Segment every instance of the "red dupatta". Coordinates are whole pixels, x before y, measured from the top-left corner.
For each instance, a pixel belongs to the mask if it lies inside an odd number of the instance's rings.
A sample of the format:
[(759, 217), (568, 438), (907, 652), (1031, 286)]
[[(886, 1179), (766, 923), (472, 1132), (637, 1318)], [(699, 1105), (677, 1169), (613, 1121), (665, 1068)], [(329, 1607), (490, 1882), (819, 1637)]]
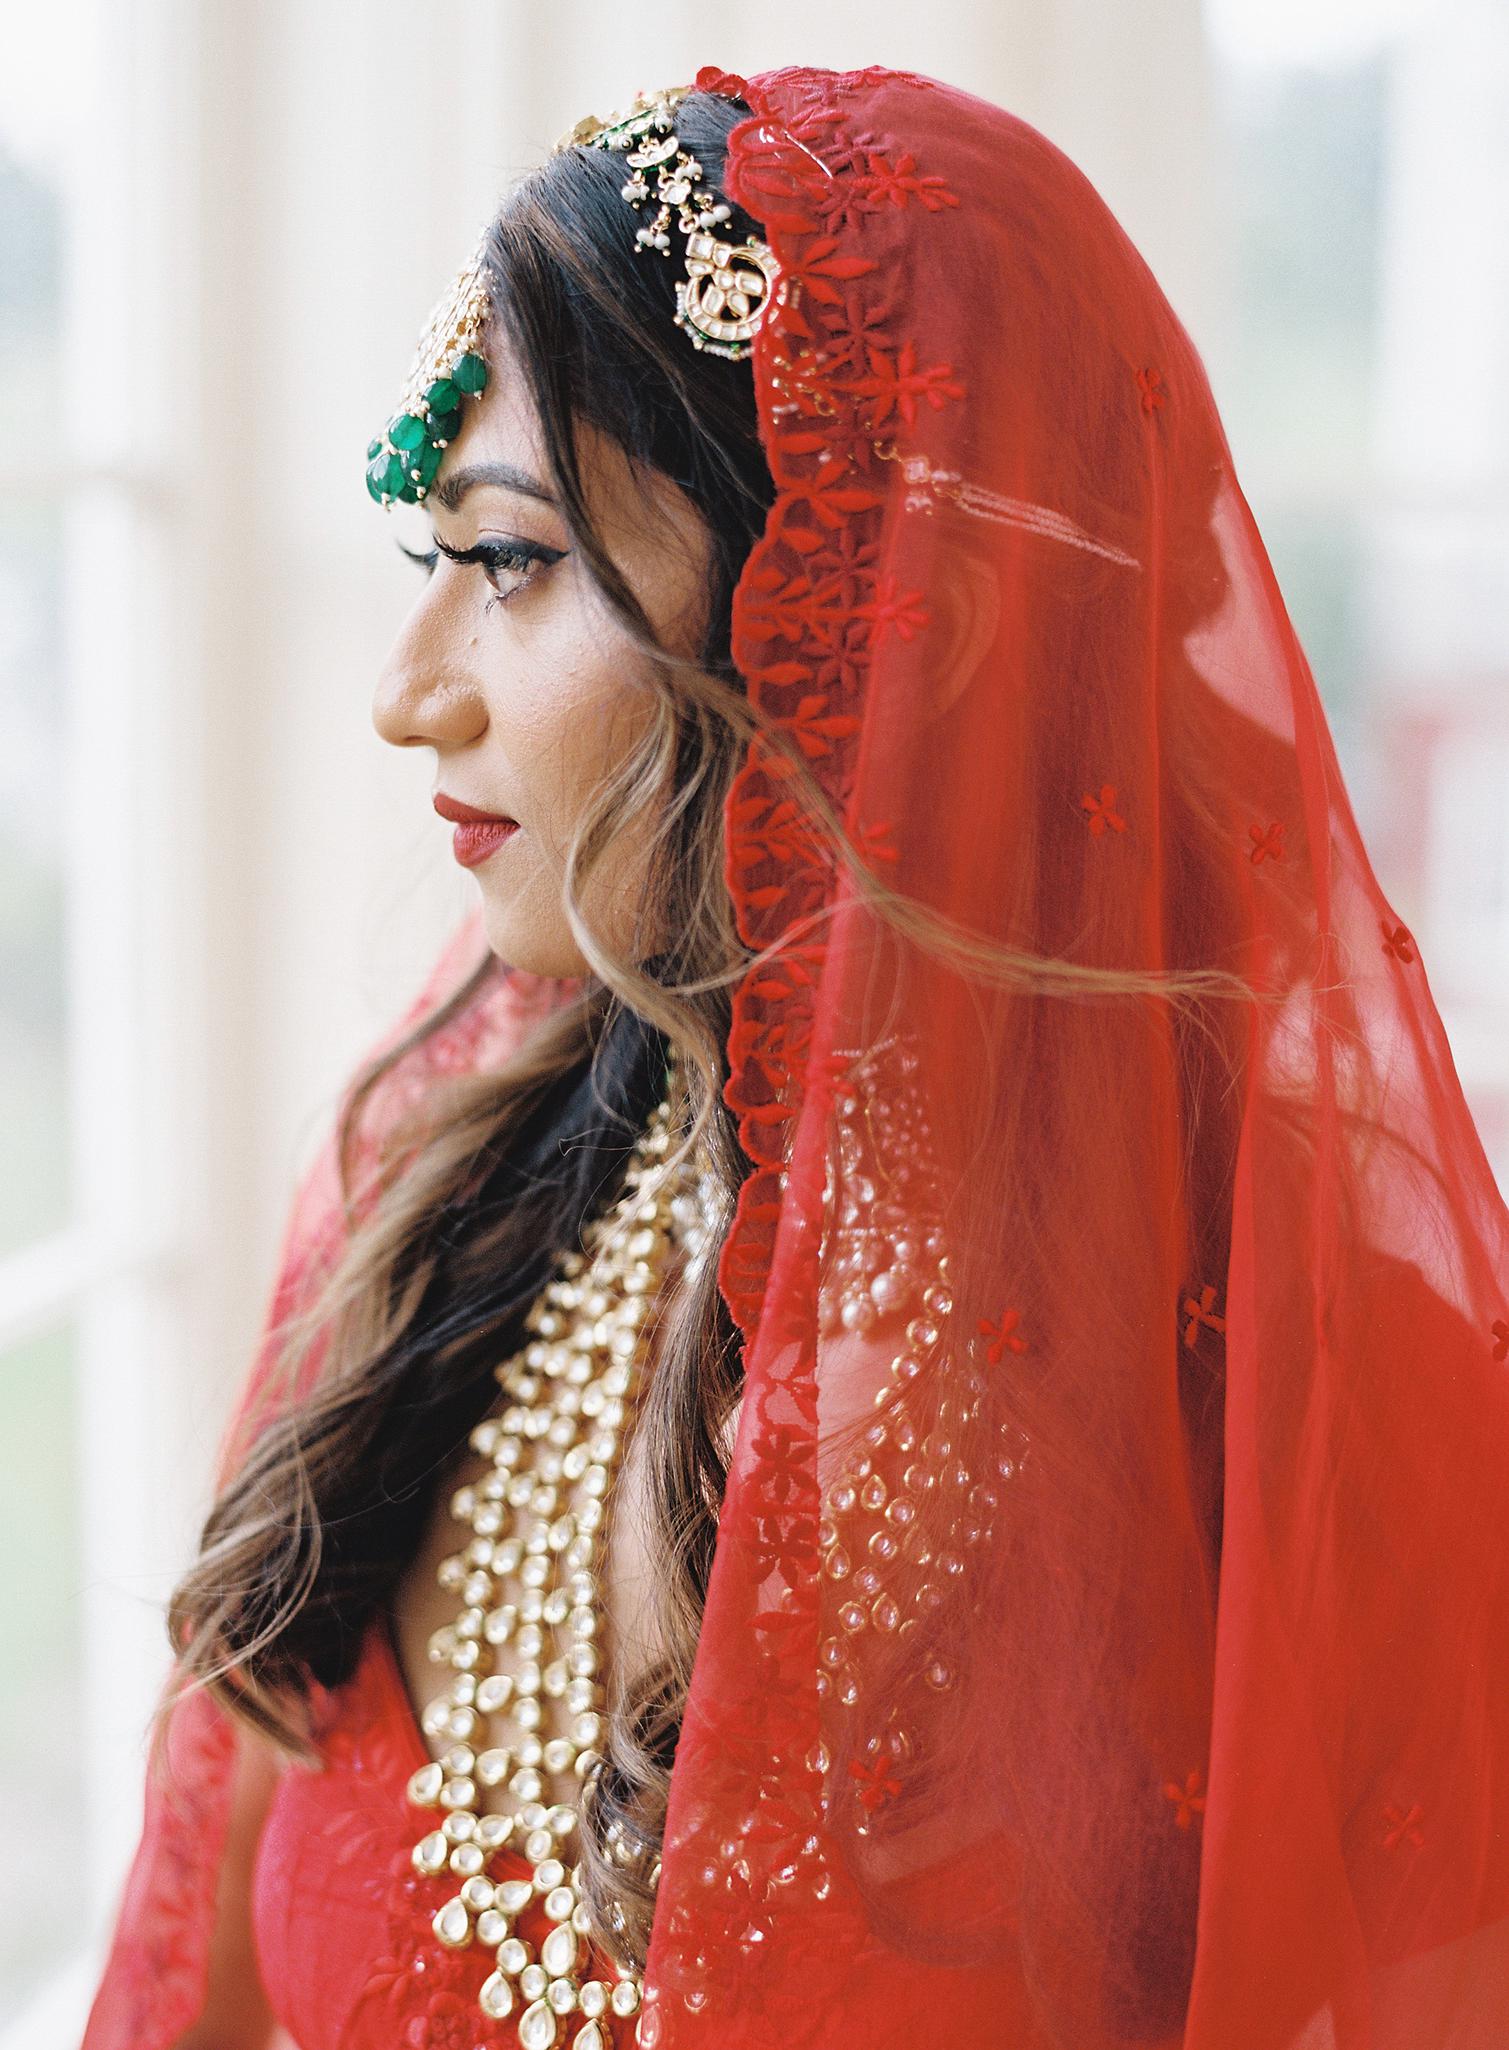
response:
[[(755, 383), (778, 498), (734, 599), (734, 652), (752, 696), (816, 770), (874, 875), (965, 932), (1070, 966), (998, 982), (882, 925), (802, 809), (777, 754), (757, 744), (730, 799), (728, 877), (745, 939), (774, 952), (738, 993), (728, 1091), (754, 1161), (720, 1271), (745, 1337), (747, 1393), (673, 1787), (642, 2034), (653, 2050), (918, 2042), (1086, 2050), (1155, 2042), (1197, 2050), (1467, 2050), (1509, 2028), (1509, 1271), (1505, 1209), (1463, 1098), (1420, 955), (1369, 866), (1313, 680), (1239, 484), (1199, 356), (1140, 257), (1085, 177), (1030, 125), (941, 82), (873, 67), (848, 74), (790, 68), (748, 80), (727, 179), (798, 287), (755, 342)], [(829, 1330), (822, 1296), (847, 1201), (917, 1249), (941, 1216), (949, 1285), (930, 1310)], [(892, 1034), (918, 1058), (922, 1097), (851, 1170), (832, 1166), (852, 1055)], [(1097, 995), (1078, 969), (1238, 972), (1267, 1000), (1206, 1007), (1228, 1068), (1164, 995)], [(855, 1463), (841, 1432), (873, 1415)]]
[[(670, 1804), (640, 2038), (651, 2050), (938, 2042), (1015, 2050), (1479, 2050), (1509, 2017), (1509, 1581), (1502, 1478), (1509, 1467), (1509, 1222), (1459, 1086), (1419, 950), (1371, 871), (1313, 679), (1238, 482), (1200, 359), (1142, 260), (1083, 175), (1035, 129), (968, 93), (906, 72), (795, 69), (698, 82), (745, 98), (726, 184), (771, 240), (790, 289), (757, 338), (752, 366), (777, 501), (734, 595), (734, 654), (753, 700), (817, 774), (871, 876), (954, 929), (952, 952), (877, 915), (769, 741), (752, 746), (727, 805), (727, 882), (756, 962), (737, 993), (726, 1089), (751, 1163), (719, 1274), (743, 1336), (746, 1390)], [(150, 1818), (104, 1994), (107, 2010), (168, 1939), (190, 2018), (224, 1774), (208, 1723), (182, 1774), (199, 1806), (193, 1881), (164, 1888)], [(1261, 1001), (1210, 992), (1196, 1019), (1159, 987), (1166, 974), (1242, 976)], [(135, 2032), (97, 2017), (88, 2050), (171, 2043), (157, 2014)], [(1008, 974), (969, 954), (971, 937), (1018, 953)], [(1140, 994), (1109, 994), (1094, 971), (1143, 975)]]

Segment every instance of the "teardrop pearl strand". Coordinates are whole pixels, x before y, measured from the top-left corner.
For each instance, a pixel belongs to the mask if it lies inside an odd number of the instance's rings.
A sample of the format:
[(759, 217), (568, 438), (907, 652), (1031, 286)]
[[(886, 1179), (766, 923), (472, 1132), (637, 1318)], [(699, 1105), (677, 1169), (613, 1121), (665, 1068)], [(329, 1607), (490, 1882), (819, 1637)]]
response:
[[(485, 1480), (456, 1489), (449, 1506), (470, 1539), (439, 1566), (438, 1580), (463, 1603), (456, 1620), (433, 1634), (429, 1657), (452, 1671), (448, 1684), (423, 1710), (422, 1727), (449, 1747), (408, 1782), (411, 1802), (438, 1815), (411, 1855), (419, 1873), (455, 1875), (457, 1890), (433, 1916), (434, 1933), (447, 1947), (486, 1946), (496, 1962), (477, 1995), (482, 2013), (495, 2022), (516, 2014), (521, 2050), (610, 2050), (612, 2018), (641, 2013), (643, 1980), (621, 1964), (613, 1981), (587, 1973), (593, 1925), (580, 1889), (579, 1811), (601, 1766), (600, 1551), (607, 1502), (645, 1358), (656, 1295), (674, 1250), (699, 1260), (715, 1238), (715, 1190), (703, 1157), (665, 1173), (680, 1089), (676, 1053), (671, 1048), (664, 1094), (630, 1155), (622, 1195), (582, 1229), (582, 1251), (567, 1251), (526, 1315), (527, 1343), (495, 1370), (505, 1405), (472, 1430), (470, 1445), (493, 1465)], [(537, 1897), (553, 1927), (535, 1953), (515, 1924)], [(488, 1866), (506, 1845), (531, 1861), (532, 1877), (492, 1879)], [(570, 1773), (582, 1783), (578, 1802), (549, 1802), (544, 1775)], [(480, 1789), (497, 1787), (513, 1798), (499, 1812), (481, 1812)], [(497, 1669), (506, 1651), (514, 1655), (512, 1673)]]

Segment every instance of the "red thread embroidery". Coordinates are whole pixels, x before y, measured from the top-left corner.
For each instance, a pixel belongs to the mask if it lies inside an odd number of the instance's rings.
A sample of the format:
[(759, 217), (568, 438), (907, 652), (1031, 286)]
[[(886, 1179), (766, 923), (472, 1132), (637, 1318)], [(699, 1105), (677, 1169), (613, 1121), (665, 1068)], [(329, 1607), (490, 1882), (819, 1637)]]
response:
[(830, 235), (815, 239), (809, 247), (796, 253), (795, 268), (786, 271), (787, 278), (799, 287), (799, 298), (811, 305), (842, 305), (839, 284), (865, 275), (876, 268), (871, 259), (839, 254), (839, 238)]
[(803, 753), (811, 761), (831, 754), (834, 743), (857, 733), (861, 723), (857, 716), (830, 712), (827, 694), (809, 694), (801, 699), (795, 713), (779, 722), (795, 738)]
[(785, 1502), (794, 1495), (804, 1496), (809, 1488), (815, 1489), (816, 1461), (815, 1447), (784, 1426), (776, 1426), (756, 1439), (755, 1444), (763, 1462), (765, 1488), (776, 1503)]
[(1383, 1819), (1386, 1826), (1382, 1841), (1384, 1848), (1392, 1851), (1405, 1841), (1416, 1847), (1423, 1845), (1424, 1835), (1420, 1825), (1423, 1820), (1423, 1811), (1418, 1803), (1413, 1803), (1407, 1811), (1391, 1803), (1384, 1807)]
[(910, 428), (915, 426), (919, 401), (924, 401), (935, 411), (951, 400), (963, 399), (965, 390), (949, 364), (939, 363), (920, 369), (917, 364), (916, 344), (908, 339), (894, 354), (872, 345), (868, 351), (868, 374), (853, 379), (844, 388), (872, 402), (865, 425), (877, 432), (896, 415)]
[[(883, 350), (895, 331), (896, 308), (889, 297), (883, 298), (868, 288), (872, 281), (863, 292), (851, 291), (843, 295), (841, 317), (836, 321), (834, 337), (829, 345), (833, 351), (832, 361), (837, 368), (851, 367), (855, 375), (861, 374), (870, 361), (872, 349)], [(868, 448), (869, 438), (866, 433), (863, 444)]]
[(1283, 822), (1273, 822), (1264, 829), (1254, 822), (1248, 827), (1249, 835), (1254, 843), (1249, 858), (1255, 864), (1260, 864), (1264, 858), (1281, 859), (1284, 853), (1282, 842)]
[(884, 1802), (900, 1793), (900, 1781), (895, 1777), (888, 1759), (882, 1754), (878, 1754), (868, 1762), (850, 1761), (849, 1772), (859, 1783), (859, 1797), (866, 1810), (872, 1812)]
[(1144, 412), (1149, 413), (1163, 409), (1167, 395), (1167, 390), (1160, 372), (1150, 367), (1138, 370), (1136, 376), (1141, 395), (1140, 402)]
[(1003, 1310), (998, 1321), (981, 1317), (978, 1326), (978, 1333), (988, 1337), (991, 1341), (985, 1348), (986, 1358), (993, 1364), (999, 1363), (1007, 1346), (1014, 1352), (1021, 1353), (1028, 1349), (1027, 1341), (1015, 1332), (1019, 1317), (1019, 1310), (1012, 1308)]
[(868, 172), (858, 184), (867, 205), (873, 207), (887, 204), (900, 207), (916, 197), (930, 213), (946, 207), (957, 207), (961, 202), (941, 174), (918, 173), (915, 153), (902, 151), (892, 160), (880, 151), (868, 154)]
[(1188, 1830), (1195, 1815), (1203, 1814), (1206, 1804), (1206, 1795), (1200, 1790), (1202, 1776), (1199, 1769), (1192, 1769), (1182, 1786), (1173, 1780), (1166, 1781), (1163, 1789), (1165, 1796), (1177, 1805), (1176, 1819), (1179, 1827)]
[(1223, 1317), (1211, 1313), (1216, 1294), (1215, 1285), (1204, 1285), (1198, 1301), (1191, 1297), (1184, 1298), (1182, 1308), (1190, 1314), (1190, 1320), (1183, 1333), (1183, 1342), (1188, 1347), (1193, 1347), (1196, 1342), (1200, 1326), (1204, 1324), (1218, 1332), (1225, 1332), (1226, 1325)]
[(1498, 1319), (1491, 1325), (1491, 1334), (1496, 1341), (1492, 1356), (1497, 1363), (1509, 1358), (1509, 1321)]
[(877, 579), (875, 599), (854, 608), (858, 617), (873, 621), (876, 629), (873, 643), (878, 646), (887, 627), (893, 627), (903, 641), (910, 641), (922, 627), (928, 624), (931, 616), (920, 590), (898, 593), (893, 578)]
[(756, 1519), (756, 1533), (751, 1555), (762, 1578), (773, 1574), (790, 1575), (794, 1547), (817, 1549), (818, 1533), (816, 1519), (805, 1516), (762, 1515)]
[(879, 65), (871, 65), (840, 74), (842, 82), (851, 87), (879, 86), (894, 80), (922, 90), (936, 90), (936, 81), (914, 71)]
[(1382, 922), (1385, 951), (1404, 962), (1413, 962), (1415, 958), (1411, 936), (1402, 924), (1391, 927), (1386, 920)]
[(209, 1933), (201, 1908), (207, 1890), (212, 1892), (229, 1818), (229, 1787), (236, 1737), (227, 1717), (209, 1695), (201, 1691), (186, 1696), (171, 1710), (164, 1782), (149, 1778), (150, 1815), (145, 1843), (147, 1895), (135, 1924), (126, 1924), (117, 1937), (109, 1968), (118, 1976), (120, 2020), (131, 2040), (147, 2040), (169, 2025), (175, 2038), (198, 2013), (206, 1980)]
[(1104, 783), (1098, 797), (1088, 793), (1082, 797), (1081, 802), (1089, 817), (1089, 826), (1092, 836), (1102, 835), (1108, 825), (1120, 832), (1127, 831), (1126, 822), (1113, 808), (1117, 787), (1110, 783)]

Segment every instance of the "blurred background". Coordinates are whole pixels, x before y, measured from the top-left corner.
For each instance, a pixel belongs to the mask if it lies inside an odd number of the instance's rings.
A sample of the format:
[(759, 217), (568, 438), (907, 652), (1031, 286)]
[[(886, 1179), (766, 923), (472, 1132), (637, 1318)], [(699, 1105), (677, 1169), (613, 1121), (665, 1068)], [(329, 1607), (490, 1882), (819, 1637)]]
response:
[(1150, 262), (1205, 359), (1243, 480), (1327, 705), (1353, 801), (1384, 889), (1417, 937), (1485, 1146), (1509, 1186), (1509, 55), (1504, 0), (963, 0), (661, 5), (651, 14), (507, 0), (69, 0), (5, 13), (0, 92), (0, 433), (13, 481), (0, 502), (0, 1581), (0, 2050), (75, 2044), (140, 1813), (143, 1726), (167, 1658), (159, 1606), (192, 1544), (217, 1432), (252, 1351), (288, 1196), (355, 1058), (408, 1000), (439, 941), (475, 898), (428, 806), (433, 759), (384, 747), (369, 725), (371, 684), (415, 587), (362, 483), (364, 444), (390, 409), (424, 317), (506, 183), (575, 120), (712, 63), (746, 73), (789, 62), (904, 65), (968, 87), (1032, 120), (1084, 167)]

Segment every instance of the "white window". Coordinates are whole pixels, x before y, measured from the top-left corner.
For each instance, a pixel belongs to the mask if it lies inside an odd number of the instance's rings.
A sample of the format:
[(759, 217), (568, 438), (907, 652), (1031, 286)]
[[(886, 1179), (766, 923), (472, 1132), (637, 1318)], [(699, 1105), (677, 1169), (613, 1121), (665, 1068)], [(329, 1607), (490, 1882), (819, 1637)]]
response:
[(171, 7), (76, 5), (65, 36), (47, 9), (8, 14), (0, 82), (0, 422), (8, 478), (0, 500), (0, 1064), (0, 1537), (7, 1562), (0, 1590), (0, 2044), (14, 2050), (75, 2040), (141, 1808), (143, 1727), (167, 1656), (159, 1606), (187, 1539), (202, 1476), (181, 1449), (202, 1419), (188, 1390), (191, 1248), (185, 1222), (199, 1171), (193, 911), (182, 877), (195, 806), (173, 780), (184, 707), (171, 701), (193, 615), (167, 573), (179, 522), (169, 420), (176, 372), (171, 216), (176, 63)]

